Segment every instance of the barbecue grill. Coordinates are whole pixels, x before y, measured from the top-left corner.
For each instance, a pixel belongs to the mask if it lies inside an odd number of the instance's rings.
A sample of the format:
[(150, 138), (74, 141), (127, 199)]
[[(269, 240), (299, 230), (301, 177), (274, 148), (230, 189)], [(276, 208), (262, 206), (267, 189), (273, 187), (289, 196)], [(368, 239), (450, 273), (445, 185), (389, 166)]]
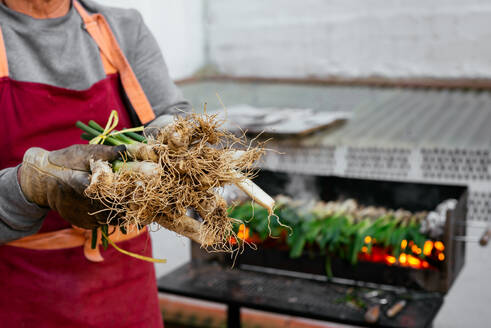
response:
[[(287, 181), (293, 175), (308, 178), (319, 199), (330, 200), (353, 198), (361, 204), (382, 206), (393, 209), (402, 208), (411, 211), (430, 211), (447, 199), (457, 199), (456, 208), (447, 211), (441, 240), (445, 247), (445, 258), (430, 269), (415, 268), (360, 259), (356, 267), (338, 258), (332, 261), (333, 279), (326, 278), (323, 256), (308, 251), (298, 259), (291, 259), (286, 250), (258, 246), (257, 250), (246, 249), (235, 261), (226, 255), (208, 254), (193, 244), (191, 262), (159, 280), (160, 289), (166, 292), (225, 303), (229, 308), (229, 327), (237, 327), (239, 307), (245, 307), (359, 326), (406, 327), (430, 327), (448, 292), (460, 273), (465, 262), (465, 242), (473, 239), (466, 235), (466, 226), (486, 220), (491, 211), (490, 167), (489, 130), (484, 120), (477, 130), (468, 129), (455, 114), (464, 115), (461, 107), (470, 107), (484, 114), (488, 112), (491, 94), (462, 91), (340, 86), (279, 84), (250, 81), (246, 83), (236, 82), (204, 81), (183, 86), (185, 94), (196, 104), (212, 100), (217, 90), (227, 105), (247, 103), (256, 106), (291, 106), (302, 108), (313, 103), (316, 110), (340, 110), (356, 113), (349, 123), (325, 132), (319, 132), (303, 138), (275, 138), (268, 146), (279, 151), (267, 154), (256, 182), (271, 195), (284, 194)], [(366, 321), (367, 312), (378, 306), (380, 314), (375, 324)], [(393, 307), (399, 307), (397, 314), (389, 318), (388, 311)], [(363, 307), (356, 306), (357, 301), (364, 303)]]
[[(236, 259), (222, 254), (210, 254), (195, 246), (192, 249), (193, 262), (162, 278), (159, 283), (161, 291), (226, 303), (234, 310), (228, 314), (231, 319), (238, 320), (237, 308), (245, 307), (362, 326), (371, 324), (365, 320), (366, 312), (372, 307), (381, 307), (376, 324), (385, 327), (429, 327), (442, 304), (444, 296), (454, 282), (465, 262), (465, 244), (455, 237), (465, 236), (466, 203), (467, 187), (460, 186), (408, 183), (316, 176), (313, 188), (319, 191), (319, 197), (325, 200), (355, 198), (360, 204), (396, 208), (403, 208), (413, 211), (430, 211), (443, 201), (451, 198), (458, 200), (455, 209), (447, 211), (442, 240), (445, 246), (445, 259), (435, 267), (426, 269), (363, 261), (354, 266), (341, 259), (336, 259), (332, 262), (334, 277), (328, 280), (324, 266), (324, 257), (307, 253), (298, 259), (291, 259), (287, 251), (271, 247), (258, 246), (257, 251), (247, 247)], [(263, 170), (255, 180), (270, 195), (284, 194), (291, 175)], [(405, 302), (400, 313), (390, 318), (386, 312), (398, 303)], [(349, 302), (354, 300), (363, 303), (358, 307)], [(236, 320), (228, 324), (233, 327), (238, 324)]]
[[(460, 272), (465, 262), (465, 242), (459, 241), (457, 237), (466, 235), (466, 216), (467, 188), (463, 186), (440, 185), (354, 179), (334, 177), (316, 177), (314, 184), (311, 188), (318, 191), (322, 200), (333, 200), (354, 198), (361, 204), (368, 206), (379, 206), (396, 209), (403, 208), (413, 212), (434, 210), (439, 204), (448, 199), (458, 199), (455, 209), (447, 211), (446, 220), (441, 238), (445, 247), (445, 259), (439, 262), (435, 268), (426, 270), (409, 267), (392, 266), (371, 262), (369, 257), (355, 266), (336, 258), (333, 267), (334, 276), (359, 281), (364, 281), (397, 286), (401, 286), (413, 289), (446, 293)], [(237, 258), (239, 266), (243, 264), (297, 271), (314, 274), (325, 274), (324, 257), (307, 254), (298, 259), (290, 259), (287, 251), (279, 251), (273, 248), (260, 248), (256, 251), (248, 247), (243, 254)], [(263, 170), (255, 181), (271, 195), (283, 194), (287, 188), (286, 184), (290, 181), (291, 175)], [(312, 179), (308, 177), (311, 184)]]

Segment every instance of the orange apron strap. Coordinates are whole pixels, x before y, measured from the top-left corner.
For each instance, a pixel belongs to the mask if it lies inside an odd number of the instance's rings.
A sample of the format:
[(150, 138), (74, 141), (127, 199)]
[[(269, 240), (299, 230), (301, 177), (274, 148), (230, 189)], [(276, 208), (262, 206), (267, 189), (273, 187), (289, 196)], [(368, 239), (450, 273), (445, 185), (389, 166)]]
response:
[(69, 248), (81, 246), (85, 243), (86, 238), (84, 232), (81, 230), (69, 228), (57, 231), (43, 233), (39, 233), (9, 242), (7, 245), (25, 248), (43, 250), (52, 250), (64, 248)]
[[(63, 249), (83, 246), (85, 256), (89, 261), (96, 262), (104, 261), (102, 256), (101, 256), (99, 247), (102, 243), (101, 238), (101, 233), (99, 228), (97, 240), (96, 248), (92, 249), (91, 245), (92, 237), (92, 231), (76, 227), (50, 232), (39, 233), (16, 240), (6, 243), (6, 245), (29, 249), (42, 250), (50, 250)], [(141, 231), (133, 227), (124, 235), (118, 227), (109, 237), (110, 240), (114, 242), (120, 242), (134, 238), (148, 230), (145, 226)]]
[(120, 48), (119, 45), (106, 20), (101, 14), (96, 14), (90, 15), (82, 6), (78, 1), (74, 0), (73, 4), (75, 8), (79, 13), (83, 20), (87, 31), (92, 37), (105, 57), (119, 72), (122, 84), (131, 104), (142, 124), (147, 123), (155, 119), (155, 115), (149, 102), (143, 91), (143, 90), (127, 60)]
[(6, 50), (2, 31), (0, 26), (0, 78), (9, 76), (8, 65)]
[(109, 75), (117, 73), (117, 69), (113, 66), (107, 57), (100, 50), (100, 55), (104, 70), (107, 76), (108, 75)]

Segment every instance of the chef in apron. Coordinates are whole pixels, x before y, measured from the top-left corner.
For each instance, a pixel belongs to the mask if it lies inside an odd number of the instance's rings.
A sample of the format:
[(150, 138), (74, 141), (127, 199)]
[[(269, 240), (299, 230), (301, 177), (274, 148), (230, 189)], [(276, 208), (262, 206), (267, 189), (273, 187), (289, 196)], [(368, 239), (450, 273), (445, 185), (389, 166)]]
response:
[[(97, 216), (87, 214), (97, 206), (83, 197), (83, 187), (88, 177), (88, 162), (89, 158), (114, 159), (125, 149), (99, 145), (81, 145), (80, 132), (74, 125), (77, 120), (105, 122), (114, 109), (119, 115), (119, 129), (158, 122), (160, 116), (190, 107), (170, 78), (158, 46), (137, 11), (106, 7), (88, 0), (4, 0), (0, 3), (0, 306), (0, 327), (162, 327), (163, 323), (158, 304), (155, 272), (152, 264), (124, 255), (110, 247), (96, 255), (90, 245), (90, 229), (97, 226)], [(151, 246), (147, 229), (125, 234), (117, 233), (110, 236), (122, 249), (151, 257)]]

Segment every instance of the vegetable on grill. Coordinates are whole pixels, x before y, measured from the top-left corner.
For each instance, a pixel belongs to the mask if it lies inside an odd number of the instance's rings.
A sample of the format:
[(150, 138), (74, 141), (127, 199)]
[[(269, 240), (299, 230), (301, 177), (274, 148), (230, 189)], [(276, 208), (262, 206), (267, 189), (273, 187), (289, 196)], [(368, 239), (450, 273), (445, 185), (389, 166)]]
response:
[[(322, 254), (326, 255), (326, 273), (331, 277), (331, 257), (335, 256), (345, 259), (355, 265), (361, 252), (370, 253), (374, 245), (380, 245), (389, 250), (390, 254), (397, 258), (401, 253), (404, 245), (405, 253), (409, 252), (415, 256), (424, 258), (423, 252), (413, 253), (413, 250), (423, 250), (427, 237), (420, 232), (421, 221), (426, 218), (427, 212), (412, 213), (404, 210), (389, 210), (381, 208), (359, 206), (353, 199), (335, 202), (300, 203), (284, 196), (277, 196), (274, 215), (280, 218), (282, 223), (269, 219), (268, 212), (257, 205), (246, 202), (229, 209), (229, 216), (241, 221), (234, 226), (237, 232), (240, 225), (245, 223), (259, 243), (268, 240), (275, 242), (270, 237), (276, 238), (277, 242), (284, 243), (289, 247), (290, 257), (295, 258), (300, 257), (307, 247), (315, 247)], [(414, 248), (405, 246), (403, 241), (414, 243)], [(284, 225), (291, 227), (286, 229)]]

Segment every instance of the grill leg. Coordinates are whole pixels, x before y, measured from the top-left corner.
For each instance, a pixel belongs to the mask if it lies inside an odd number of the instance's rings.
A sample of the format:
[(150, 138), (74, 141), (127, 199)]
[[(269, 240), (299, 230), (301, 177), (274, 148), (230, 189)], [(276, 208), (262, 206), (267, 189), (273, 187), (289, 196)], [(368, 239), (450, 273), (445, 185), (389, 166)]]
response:
[(228, 303), (227, 320), (227, 327), (230, 328), (240, 328), (241, 326), (240, 313), (240, 306), (237, 305), (232, 303)]

